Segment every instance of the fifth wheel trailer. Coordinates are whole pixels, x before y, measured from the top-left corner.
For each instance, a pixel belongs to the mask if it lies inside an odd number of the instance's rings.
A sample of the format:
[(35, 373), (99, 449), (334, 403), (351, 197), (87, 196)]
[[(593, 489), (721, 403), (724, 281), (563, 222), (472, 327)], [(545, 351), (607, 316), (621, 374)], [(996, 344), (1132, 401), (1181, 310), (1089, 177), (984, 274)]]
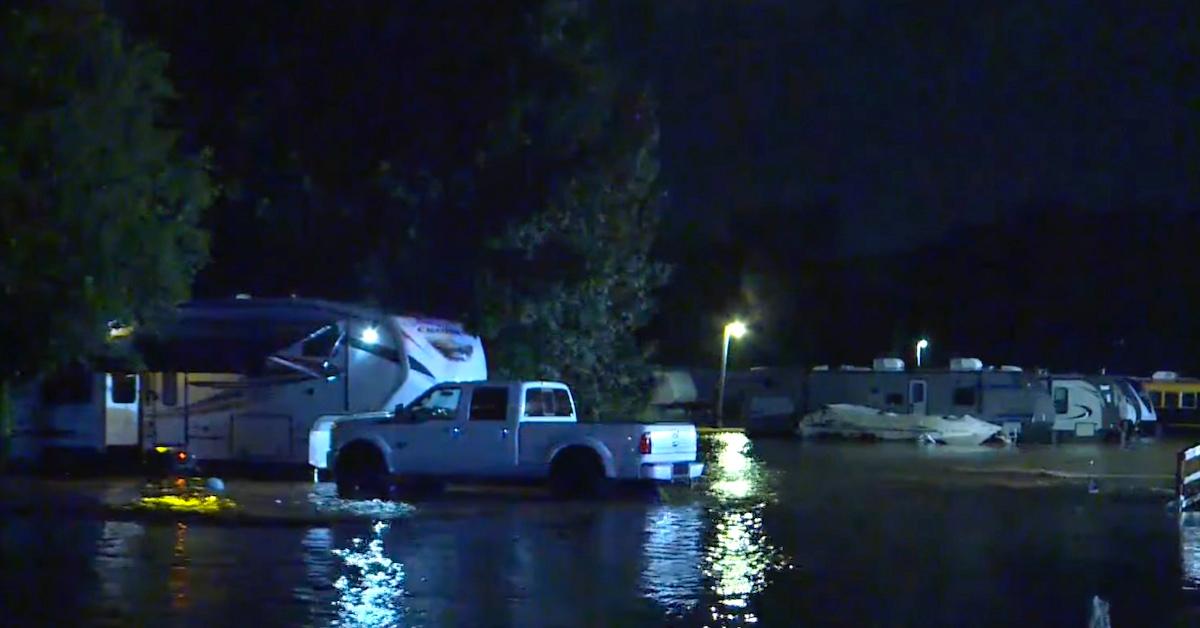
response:
[(392, 315), (370, 308), (318, 300), (240, 299), (196, 302), (182, 306), (174, 323), (160, 336), (140, 343), (149, 370), (143, 374), (141, 446), (147, 450), (163, 447), (185, 451), (201, 465), (231, 463), (302, 465), (307, 461), (309, 431), (321, 415), (362, 413), (389, 409), (408, 402), (439, 382), (484, 380), (488, 377), (481, 339), (466, 332), (460, 324), (433, 318)]

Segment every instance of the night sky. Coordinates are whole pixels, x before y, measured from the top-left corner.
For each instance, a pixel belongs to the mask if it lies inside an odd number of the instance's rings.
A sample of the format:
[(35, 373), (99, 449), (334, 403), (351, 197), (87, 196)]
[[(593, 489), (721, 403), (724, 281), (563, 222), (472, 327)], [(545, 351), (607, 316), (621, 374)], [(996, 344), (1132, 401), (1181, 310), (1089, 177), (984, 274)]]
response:
[[(709, 364), (717, 358), (720, 325), (735, 315), (751, 321), (754, 332), (734, 354), (735, 365), (864, 362), (880, 354), (905, 354), (919, 335), (931, 336), (936, 363), (957, 355), (1067, 370), (1200, 370), (1200, 342), (1189, 310), (1200, 292), (1196, 261), (1200, 89), (1200, 4), (1192, 2), (713, 2), (622, 2), (606, 3), (623, 71), (649, 80), (659, 104), (663, 182), (670, 196), (658, 249), (677, 268), (655, 323), (643, 335), (666, 363)], [(345, 268), (303, 246), (264, 252), (254, 221), (299, 230), (300, 242), (345, 243), (360, 235), (328, 214), (385, 203), (360, 182), (382, 162), (436, 169), (455, 158), (459, 117), (497, 105), (490, 67), (507, 41), (488, 30), (506, 11), (463, 3), (413, 3), (401, 11), (374, 3), (280, 3), (157, 5), (113, 0), (110, 4), (135, 35), (156, 41), (172, 55), (171, 75), (190, 114), (179, 113), (189, 144), (214, 147), (227, 195), (208, 224), (215, 232), (214, 260), (196, 284), (201, 297), (247, 292), (351, 298)], [(457, 317), (457, 307), (473, 273), (469, 252), (431, 261), (440, 278), (404, 295), (413, 307)], [(464, 199), (461, 214), (443, 214), (441, 233), (484, 232), (495, 227)], [(406, 228), (384, 216), (386, 230)], [(408, 268), (418, 282), (428, 268)]]
[(781, 2), (673, 3), (659, 16), (646, 59), (655, 66), (663, 102), (664, 156), (677, 206), (685, 216), (730, 215), (742, 209), (769, 207), (790, 213), (816, 202), (837, 207), (841, 229), (837, 249), (849, 254), (926, 244), (963, 221), (986, 222), (1027, 203), (1056, 203), (1101, 211), (1147, 203), (1190, 208), (1198, 197), (1197, 60), (1200, 56), (1200, 7), (1196, 3), (972, 2), (881, 3), (852, 1), (819, 3)]

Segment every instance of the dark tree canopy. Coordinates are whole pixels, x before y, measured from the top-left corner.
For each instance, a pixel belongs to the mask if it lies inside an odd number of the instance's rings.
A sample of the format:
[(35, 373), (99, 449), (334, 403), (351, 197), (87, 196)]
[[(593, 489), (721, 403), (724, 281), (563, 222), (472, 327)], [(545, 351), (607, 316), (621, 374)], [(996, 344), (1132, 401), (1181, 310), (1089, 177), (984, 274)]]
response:
[(69, 3), (32, 3), (0, 13), (0, 120), (0, 285), (0, 345), (5, 348), (0, 380), (24, 375), (98, 353), (106, 340), (108, 321), (152, 323), (189, 295), (194, 274), (206, 258), (207, 238), (195, 225), (215, 195), (200, 156), (182, 154), (177, 144), (177, 133), (163, 124), (163, 107), (175, 95), (166, 76), (167, 54), (151, 46), (132, 43), (94, 1)]

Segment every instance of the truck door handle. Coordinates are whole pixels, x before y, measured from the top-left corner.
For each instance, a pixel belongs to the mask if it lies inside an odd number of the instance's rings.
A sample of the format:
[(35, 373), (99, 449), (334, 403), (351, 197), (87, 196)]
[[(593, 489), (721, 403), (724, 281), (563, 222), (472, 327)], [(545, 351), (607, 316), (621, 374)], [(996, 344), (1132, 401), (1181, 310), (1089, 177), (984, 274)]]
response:
[(446, 430), (453, 436), (457, 436), (460, 434), (461, 430), (459, 427), (453, 427)]
[(501, 435), (501, 439), (506, 439), (509, 433), (509, 429), (507, 428), (502, 428)]

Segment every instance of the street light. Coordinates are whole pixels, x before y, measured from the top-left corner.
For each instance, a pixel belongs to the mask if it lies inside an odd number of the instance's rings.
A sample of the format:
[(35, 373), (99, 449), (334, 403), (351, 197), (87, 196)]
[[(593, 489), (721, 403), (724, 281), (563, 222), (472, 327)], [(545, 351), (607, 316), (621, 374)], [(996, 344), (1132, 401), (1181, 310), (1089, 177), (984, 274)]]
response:
[(748, 331), (747, 326), (743, 322), (736, 320), (725, 325), (723, 336), (723, 345), (721, 367), (718, 388), (718, 392), (716, 410), (717, 426), (722, 427), (724, 395), (726, 382), (727, 365), (730, 343), (733, 338), (742, 338)]
[(928, 349), (929, 343), (927, 339), (922, 338), (916, 342), (916, 366), (919, 368), (922, 362), (922, 352)]

